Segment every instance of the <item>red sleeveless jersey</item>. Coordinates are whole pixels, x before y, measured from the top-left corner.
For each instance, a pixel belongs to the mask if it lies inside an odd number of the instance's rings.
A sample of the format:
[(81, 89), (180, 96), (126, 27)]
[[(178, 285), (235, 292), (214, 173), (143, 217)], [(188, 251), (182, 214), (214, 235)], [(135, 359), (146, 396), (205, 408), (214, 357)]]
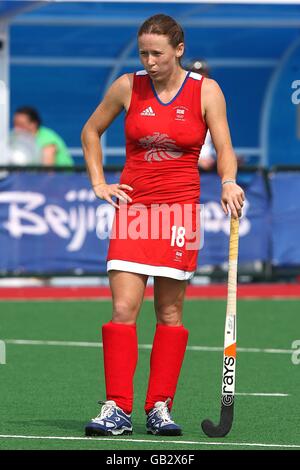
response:
[(200, 151), (205, 139), (207, 127), (201, 113), (201, 89), (203, 78), (200, 74), (188, 72), (180, 89), (174, 98), (167, 104), (160, 101), (157, 95), (151, 79), (145, 70), (134, 74), (131, 102), (125, 120), (126, 150), (126, 162), (119, 182), (133, 186), (133, 191), (129, 192), (134, 204), (138, 203), (146, 205), (166, 203), (170, 204), (178, 202), (198, 202), (200, 193), (200, 181), (197, 163)]

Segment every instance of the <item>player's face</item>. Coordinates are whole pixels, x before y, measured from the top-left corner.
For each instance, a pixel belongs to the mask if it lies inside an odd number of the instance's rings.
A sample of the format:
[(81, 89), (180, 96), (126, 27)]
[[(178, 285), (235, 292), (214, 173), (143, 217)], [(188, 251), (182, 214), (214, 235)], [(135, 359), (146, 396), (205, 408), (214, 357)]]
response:
[(180, 43), (175, 49), (169, 42), (167, 35), (149, 34), (143, 34), (139, 37), (138, 42), (139, 52), (141, 61), (145, 69), (153, 80), (161, 81), (169, 77), (178, 65), (178, 60), (183, 54), (184, 48), (184, 44)]
[(25, 114), (21, 113), (16, 113), (13, 119), (14, 123), (14, 127), (16, 130), (28, 132), (34, 134), (35, 134), (37, 130), (37, 126), (36, 123), (32, 122), (29, 117)]

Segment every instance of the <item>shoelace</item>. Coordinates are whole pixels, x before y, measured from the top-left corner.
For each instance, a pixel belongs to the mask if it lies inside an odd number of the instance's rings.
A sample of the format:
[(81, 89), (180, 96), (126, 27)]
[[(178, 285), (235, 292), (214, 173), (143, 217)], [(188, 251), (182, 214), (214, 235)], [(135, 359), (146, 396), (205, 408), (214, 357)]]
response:
[(157, 413), (161, 419), (165, 422), (173, 422), (171, 418), (169, 410), (167, 405), (171, 400), (169, 397), (163, 404), (156, 408), (158, 409)]
[(101, 409), (101, 412), (97, 415), (96, 419), (103, 419), (109, 417), (111, 417), (113, 414), (115, 406), (114, 405), (106, 404), (107, 403), (103, 401), (99, 401), (98, 404), (103, 405)]

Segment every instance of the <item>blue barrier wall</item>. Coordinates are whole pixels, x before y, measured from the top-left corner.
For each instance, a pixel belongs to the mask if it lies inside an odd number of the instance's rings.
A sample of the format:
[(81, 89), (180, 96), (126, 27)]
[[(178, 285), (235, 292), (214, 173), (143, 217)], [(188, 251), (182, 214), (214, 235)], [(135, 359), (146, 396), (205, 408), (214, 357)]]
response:
[[(283, 76), (286, 102), (283, 107), (277, 97), (281, 90), (274, 87), (278, 71), (283, 73), (282, 60), (291, 46), (299, 37), (299, 29), (295, 21), (299, 17), (300, 5), (211, 5), (148, 3), (108, 4), (83, 2), (73, 3), (60, 2), (44, 6), (16, 18), (10, 29), (11, 61), (11, 105), (12, 113), (19, 105), (30, 104), (40, 109), (45, 124), (61, 134), (80, 163), (80, 132), (83, 125), (102, 97), (107, 86), (119, 75), (140, 69), (136, 41), (136, 33), (143, 20), (159, 11), (173, 16), (183, 25), (186, 35), (185, 63), (194, 58), (205, 58), (211, 66), (212, 75), (220, 84), (227, 100), (228, 117), (234, 146), (239, 154), (251, 162), (263, 158), (268, 166), (279, 161), (286, 163), (298, 161), (297, 152), (288, 152), (290, 133), (295, 140), (295, 106), (290, 106), (291, 81), (299, 78), (299, 63), (288, 63), (289, 73)], [(108, 164), (123, 164), (124, 158), (123, 117), (119, 117), (109, 130), (103, 143)], [(278, 125), (276, 116), (280, 116), (279, 141), (273, 142), (274, 130)], [(293, 141), (296, 149), (300, 142)]]
[[(246, 195), (243, 211), (243, 216), (240, 221), (239, 262), (253, 262), (257, 260), (265, 261), (269, 260), (270, 244), (270, 206), (263, 175), (256, 173), (246, 175), (244, 174), (240, 183), (242, 185)], [(203, 174), (201, 180), (201, 201), (204, 205), (204, 218), (205, 226), (204, 237), (205, 237), (203, 249), (199, 253), (198, 261), (199, 267), (206, 264), (219, 265), (228, 259), (228, 237), (230, 230), (230, 220), (224, 213), (220, 204), (221, 193), (220, 180), (218, 176), (214, 174)]]
[[(114, 207), (95, 198), (86, 174), (80, 173), (27, 173), (22, 171), (9, 174), (0, 181), (0, 272), (28, 273), (33, 272), (40, 273), (104, 273), (106, 256), (108, 245), (108, 235), (114, 218)], [(270, 205), (263, 178), (260, 173), (243, 174), (246, 197), (243, 217), (240, 222), (240, 248), (239, 259), (240, 263), (259, 260), (266, 261), (270, 258), (271, 232), (273, 232)], [(207, 264), (217, 265), (227, 261), (228, 251), (229, 218), (224, 215), (220, 205), (220, 181), (216, 174), (202, 174), (201, 179), (201, 202), (204, 206), (204, 245), (199, 254), (199, 267)], [(276, 223), (275, 228), (284, 232), (280, 239), (281, 246), (276, 247), (279, 251), (290, 245), (290, 224)], [(106, 172), (106, 178), (109, 183), (117, 182), (120, 176), (119, 172)], [(291, 178), (288, 182), (289, 188), (300, 183), (300, 177), (293, 182)], [(293, 214), (294, 223), (299, 226), (299, 212)], [(284, 261), (284, 257), (280, 256), (280, 262)], [(275, 179), (272, 184), (277, 184)]]
[(281, 172), (272, 174), (270, 179), (272, 192), (271, 217), (272, 235), (272, 261), (275, 266), (300, 266), (300, 245), (299, 241), (300, 227), (300, 200), (299, 196), (300, 180), (300, 172), (290, 172), (280, 173)]

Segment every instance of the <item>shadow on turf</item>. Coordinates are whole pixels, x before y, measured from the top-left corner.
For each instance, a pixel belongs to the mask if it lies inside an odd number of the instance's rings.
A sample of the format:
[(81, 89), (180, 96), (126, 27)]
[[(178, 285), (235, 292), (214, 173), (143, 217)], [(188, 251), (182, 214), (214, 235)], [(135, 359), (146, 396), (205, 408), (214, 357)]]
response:
[(70, 430), (79, 431), (83, 431), (84, 427), (86, 423), (80, 422), (82, 421), (68, 420), (31, 420), (29, 421), (10, 421), (11, 424), (19, 424), (30, 426), (44, 427), (47, 426), (55, 427), (59, 429)]
[[(84, 428), (87, 422), (76, 421), (74, 420), (31, 420), (29, 421), (10, 421), (10, 425), (11, 424), (21, 425), (30, 427), (34, 426), (39, 427), (54, 427), (58, 429), (66, 430), (70, 431), (71, 430), (75, 432), (80, 432), (84, 435)], [(134, 425), (134, 434), (138, 434), (145, 435), (146, 431), (145, 424), (137, 423), (138, 424), (133, 423)]]

